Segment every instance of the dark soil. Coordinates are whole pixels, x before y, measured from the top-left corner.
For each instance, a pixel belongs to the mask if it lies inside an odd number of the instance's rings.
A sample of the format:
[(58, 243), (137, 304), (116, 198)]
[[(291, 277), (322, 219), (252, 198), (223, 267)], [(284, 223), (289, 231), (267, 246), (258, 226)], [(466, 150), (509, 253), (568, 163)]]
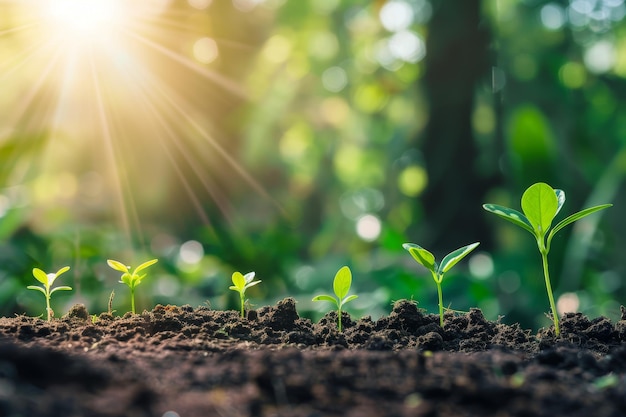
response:
[(246, 416), (498, 416), (553, 416), (583, 417), (626, 416), (626, 309), (622, 308), (622, 320), (613, 324), (606, 318), (589, 319), (579, 313), (563, 316), (560, 339), (549, 328), (534, 334), (521, 328), (485, 320), (480, 310), (446, 317), (445, 328), (440, 328), (437, 315), (425, 314), (410, 302), (399, 301), (389, 316), (374, 321), (367, 317), (354, 322), (346, 313), (343, 317), (344, 333), (336, 332), (336, 313), (329, 313), (316, 324), (298, 316), (293, 299), (286, 299), (274, 306), (252, 311), (243, 320), (236, 312), (173, 306), (157, 306), (152, 312), (115, 318), (103, 313), (94, 324), (83, 306), (75, 306), (66, 317), (49, 322), (30, 317), (0, 318), (0, 416), (14, 417), (81, 416), (233, 417)]

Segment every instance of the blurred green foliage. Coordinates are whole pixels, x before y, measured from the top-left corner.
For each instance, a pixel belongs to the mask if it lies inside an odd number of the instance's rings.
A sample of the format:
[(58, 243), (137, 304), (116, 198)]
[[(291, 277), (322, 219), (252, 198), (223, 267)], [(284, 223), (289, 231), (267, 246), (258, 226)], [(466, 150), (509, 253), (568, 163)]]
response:
[[(51, 270), (67, 263), (72, 269), (74, 292), (58, 294), (57, 303), (85, 302), (92, 313), (106, 310), (110, 291), (117, 290), (114, 306), (121, 315), (129, 302), (105, 259), (160, 259), (137, 299), (138, 310), (160, 303), (209, 304), (215, 308), (237, 308), (236, 294), (228, 290), (232, 271), (254, 272), (265, 284), (249, 290), (257, 307), (293, 295), (302, 314), (318, 318), (325, 310), (307, 300), (324, 288), (339, 266), (348, 265), (354, 273), (354, 291), (360, 295), (350, 312), (375, 317), (390, 311), (392, 301), (408, 297), (432, 313), (438, 308), (427, 270), (418, 269), (400, 246), (408, 240), (433, 249), (437, 257), (471, 241), (482, 241), (480, 250), (446, 279), (446, 302), (457, 311), (480, 306), (488, 317), (535, 327), (549, 325), (539, 258), (526, 235), (480, 211), (480, 203), (491, 202), (517, 208), (522, 190), (540, 180), (567, 191), (569, 210), (610, 202), (616, 206), (558, 235), (553, 242), (551, 265), (556, 295), (577, 303), (579, 312), (616, 318), (626, 297), (624, 253), (626, 225), (621, 221), (626, 167), (626, 119), (618, 116), (626, 110), (626, 6), (622, 0), (464, 0), (462, 9), (454, 0), (171, 0), (157, 15), (128, 26), (115, 54), (90, 52), (92, 61), (63, 78), (65, 67), (51, 57), (37, 65), (43, 43), (32, 42), (29, 11), (13, 1), (0, 5), (0, 203), (0, 314), (36, 313), (38, 300), (26, 291), (33, 266)], [(67, 79), (86, 83), (74, 92)]]

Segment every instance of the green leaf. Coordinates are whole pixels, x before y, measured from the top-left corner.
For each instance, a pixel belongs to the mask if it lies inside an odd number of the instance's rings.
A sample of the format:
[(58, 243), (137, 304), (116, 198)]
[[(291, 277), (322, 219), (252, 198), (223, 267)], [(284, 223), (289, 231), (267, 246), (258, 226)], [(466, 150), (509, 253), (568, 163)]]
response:
[(67, 286), (60, 286), (55, 288), (50, 291), (50, 294), (52, 294), (57, 291), (71, 291), (72, 289), (71, 287)]
[(521, 201), (522, 210), (526, 217), (532, 225), (535, 232), (538, 236), (543, 236), (547, 233), (558, 210), (559, 203), (556, 192), (552, 187), (545, 183), (537, 183), (532, 185), (523, 193)]
[(158, 259), (153, 259), (143, 263), (136, 268), (134, 272), (136, 274), (141, 271), (158, 262)]
[(403, 243), (403, 248), (408, 251), (417, 262), (431, 271), (435, 272), (437, 268), (434, 255), (427, 250), (423, 248), (418, 245), (411, 243)]
[(246, 284), (245, 289), (249, 288), (262, 282), (263, 281), (260, 280), (256, 281), (250, 282)]
[(359, 295), (351, 295), (346, 297), (341, 301), (341, 305), (344, 305), (349, 302), (359, 297), (357, 296)]
[(125, 265), (118, 261), (109, 259), (108, 261), (107, 259), (107, 263), (112, 269), (125, 273), (129, 273), (129, 267), (125, 266)]
[(65, 266), (58, 270), (55, 275), (56, 277), (57, 278), (64, 273), (70, 270), (70, 268), (69, 266)]
[(563, 190), (558, 189), (554, 189), (557, 198), (558, 204), (557, 211), (555, 215), (556, 216), (559, 212), (564, 204), (566, 200), (565, 193)]
[(31, 285), (32, 286), (27, 286), (27, 289), (36, 290), (42, 292), (47, 298), (47, 294), (45, 290), (45, 289), (40, 287)]
[(532, 225), (524, 215), (518, 211), (513, 209), (498, 205), (494, 204), (484, 204), (483, 208), (487, 211), (497, 215), (502, 218), (526, 230), (534, 235), (534, 231)]
[(352, 275), (350, 270), (347, 266), (343, 266), (336, 274), (333, 283), (333, 287), (335, 295), (341, 300), (347, 295), (350, 289), (352, 280)]
[(244, 277), (246, 284), (252, 282), (255, 276), (255, 272), (252, 271), (244, 275)]
[(313, 298), (312, 301), (327, 301), (332, 303), (336, 305), (338, 305), (338, 301), (333, 297), (328, 295), (318, 295)]
[(32, 272), (34, 276), (38, 281), (47, 286), (51, 285), (50, 284), (48, 275), (42, 270), (38, 268), (34, 268)]
[(580, 211), (569, 216), (558, 223), (551, 231), (548, 239), (550, 240), (555, 234), (566, 226), (574, 222), (595, 212), (608, 208), (612, 206), (612, 204), (605, 204), (588, 208)]
[(441, 262), (438, 272), (441, 276), (448, 271), (457, 263), (466, 256), (480, 244), (479, 242), (472, 243), (474, 244), (467, 245), (452, 252), (445, 256)]
[(245, 278), (240, 272), (236, 271), (232, 274), (232, 281), (235, 287), (239, 290), (243, 290), (246, 286), (246, 282)]

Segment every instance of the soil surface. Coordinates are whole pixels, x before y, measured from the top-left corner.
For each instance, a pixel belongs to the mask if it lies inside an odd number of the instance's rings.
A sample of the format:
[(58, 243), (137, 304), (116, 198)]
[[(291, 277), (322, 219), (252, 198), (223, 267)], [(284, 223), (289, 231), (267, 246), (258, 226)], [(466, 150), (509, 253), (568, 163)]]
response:
[(375, 321), (368, 317), (355, 321), (343, 313), (344, 332), (337, 332), (336, 313), (330, 312), (317, 323), (299, 317), (294, 299), (286, 299), (273, 306), (250, 311), (244, 320), (235, 311), (214, 311), (204, 307), (157, 306), (151, 312), (117, 317), (102, 313), (94, 323), (84, 307), (77, 304), (64, 318), (48, 321), (27, 317), (0, 318), (0, 416), (14, 417), (135, 416), (179, 417), (326, 416), (417, 416), (430, 417), (471, 416), (530, 416), (607, 417), (626, 416), (626, 309), (622, 307), (622, 319), (615, 324), (604, 318), (589, 319), (580, 314), (568, 314), (561, 319), (561, 337), (556, 338), (552, 329), (544, 329), (534, 334), (517, 326), (487, 321), (478, 309), (463, 315), (448, 315), (442, 329), (437, 315), (425, 314), (409, 301), (397, 301), (390, 315)]

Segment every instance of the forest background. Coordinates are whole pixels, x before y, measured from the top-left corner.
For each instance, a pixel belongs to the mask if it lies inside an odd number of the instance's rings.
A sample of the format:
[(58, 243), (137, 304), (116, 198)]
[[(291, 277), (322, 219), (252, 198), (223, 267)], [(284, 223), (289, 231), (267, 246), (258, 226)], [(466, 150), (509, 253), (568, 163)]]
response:
[(457, 311), (480, 307), (488, 318), (535, 327), (549, 325), (540, 259), (532, 237), (481, 209), (486, 202), (518, 208), (522, 191), (538, 180), (567, 192), (562, 216), (595, 204), (614, 203), (614, 208), (588, 218), (556, 236), (550, 256), (553, 281), (560, 308), (618, 319), (620, 304), (626, 304), (626, 225), (623, 221), (626, 165), (626, 6), (623, 0), (146, 0), (134, 2), (5, 0), (0, 1), (0, 315), (41, 314), (42, 296), (25, 288), (34, 283), (33, 266), (52, 272), (67, 264), (72, 268), (61, 280), (75, 291), (56, 293), (53, 302), (56, 312), (83, 301), (92, 313), (104, 312), (112, 289), (118, 315), (128, 311), (129, 295), (105, 259), (117, 259), (134, 266), (153, 257), (160, 260), (137, 290), (139, 311), (160, 303), (236, 309), (236, 294), (228, 290), (232, 271), (254, 272), (262, 282), (247, 293), (254, 308), (291, 296), (297, 299), (300, 314), (317, 319), (327, 307), (311, 302), (312, 296), (329, 290), (334, 274), (343, 264), (353, 268), (353, 291), (360, 297), (347, 308), (355, 316), (387, 314), (396, 299), (412, 299), (429, 312), (437, 311), (436, 289), (427, 271), (417, 266), (401, 245), (406, 242), (419, 243), (440, 257), (458, 247), (480, 240), (479, 249), (444, 279), (444, 304)]

